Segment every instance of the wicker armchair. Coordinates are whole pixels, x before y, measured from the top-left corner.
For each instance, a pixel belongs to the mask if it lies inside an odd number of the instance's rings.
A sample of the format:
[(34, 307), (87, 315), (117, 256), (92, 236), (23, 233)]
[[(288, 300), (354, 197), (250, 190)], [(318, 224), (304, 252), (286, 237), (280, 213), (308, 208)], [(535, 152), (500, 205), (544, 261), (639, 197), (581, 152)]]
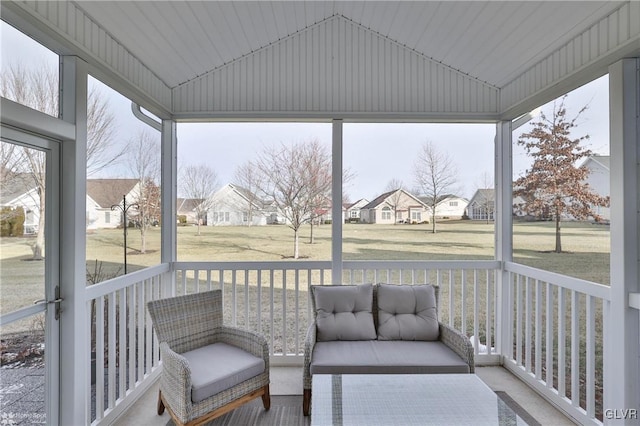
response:
[(220, 289), (195, 294), (152, 301), (147, 305), (159, 341), (163, 369), (161, 375), (157, 410), (160, 416), (166, 407), (176, 425), (199, 425), (222, 415), (261, 395), (265, 410), (270, 409), (269, 378), (269, 355), (268, 344), (263, 336), (244, 330), (223, 325), (222, 297)]

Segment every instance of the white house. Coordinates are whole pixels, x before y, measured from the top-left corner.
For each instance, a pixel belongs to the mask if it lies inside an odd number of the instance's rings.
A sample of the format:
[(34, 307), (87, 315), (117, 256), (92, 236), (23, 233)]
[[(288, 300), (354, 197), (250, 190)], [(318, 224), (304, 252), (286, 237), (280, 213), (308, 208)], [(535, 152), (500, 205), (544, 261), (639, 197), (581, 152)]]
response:
[[(437, 219), (461, 219), (464, 215), (469, 201), (465, 198), (452, 194), (446, 194), (438, 197), (435, 210), (435, 215)], [(428, 206), (432, 206), (432, 201), (431, 197), (418, 197)]]
[[(87, 179), (87, 193), (86, 216), (87, 229), (116, 228), (122, 225), (123, 219), (123, 213), (121, 208), (112, 208), (112, 206), (123, 206), (123, 198), (128, 206), (135, 203), (139, 189), (139, 179)], [(128, 213), (128, 217), (136, 213), (131, 209)]]
[(246, 189), (230, 183), (221, 188), (206, 202), (208, 206), (207, 219), (207, 225), (212, 226), (247, 225), (266, 225), (270, 216), (270, 212), (265, 211), (263, 201)]
[(467, 216), (472, 220), (487, 220), (492, 221), (494, 220), (495, 202), (495, 188), (483, 188), (477, 190), (467, 205)]
[[(589, 174), (586, 180), (592, 190), (596, 192), (598, 195), (606, 197), (610, 196), (610, 156), (598, 155), (594, 155), (589, 157), (582, 163), (582, 167), (585, 167), (589, 169)], [(609, 207), (593, 206), (593, 208), (597, 214), (603, 217), (605, 221), (609, 221), (611, 217)]]
[(344, 219), (345, 223), (350, 222), (359, 222), (361, 215), (361, 208), (368, 204), (370, 202), (366, 198), (362, 198), (357, 201), (353, 203), (346, 203), (344, 206)]
[(365, 223), (388, 224), (403, 222), (417, 223), (428, 222), (430, 215), (430, 209), (425, 203), (415, 196), (402, 189), (398, 189), (382, 194), (361, 208), (360, 213), (361, 221)]

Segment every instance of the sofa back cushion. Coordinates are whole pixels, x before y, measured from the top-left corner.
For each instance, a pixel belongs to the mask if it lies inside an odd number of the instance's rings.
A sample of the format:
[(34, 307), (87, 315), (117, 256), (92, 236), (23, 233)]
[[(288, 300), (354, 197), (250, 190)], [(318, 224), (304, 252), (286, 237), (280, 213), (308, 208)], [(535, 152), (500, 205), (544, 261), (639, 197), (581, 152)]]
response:
[(373, 294), (373, 288), (372, 283), (354, 286), (341, 285), (325, 286), (311, 286), (316, 316), (317, 341), (350, 340), (367, 340), (376, 339), (376, 333), (374, 325), (372, 312)]
[(378, 327), (377, 334), (378, 340), (406, 340), (431, 341), (439, 339), (439, 327), (437, 313), (436, 292), (434, 286), (428, 285), (401, 285), (379, 284), (377, 288)]

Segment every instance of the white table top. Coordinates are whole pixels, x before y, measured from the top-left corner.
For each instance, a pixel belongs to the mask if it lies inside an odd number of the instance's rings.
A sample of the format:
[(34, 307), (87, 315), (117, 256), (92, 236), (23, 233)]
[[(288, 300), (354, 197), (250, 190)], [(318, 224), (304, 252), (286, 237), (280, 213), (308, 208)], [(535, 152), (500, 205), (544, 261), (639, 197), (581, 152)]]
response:
[(389, 426), (428, 425), (525, 425), (526, 423), (508, 406), (475, 374), (423, 374), (401, 375), (372, 374), (366, 375), (333, 375), (313, 374), (312, 385), (311, 423), (315, 426), (331, 425), (335, 426), (360, 425), (372, 426), (379, 425)]

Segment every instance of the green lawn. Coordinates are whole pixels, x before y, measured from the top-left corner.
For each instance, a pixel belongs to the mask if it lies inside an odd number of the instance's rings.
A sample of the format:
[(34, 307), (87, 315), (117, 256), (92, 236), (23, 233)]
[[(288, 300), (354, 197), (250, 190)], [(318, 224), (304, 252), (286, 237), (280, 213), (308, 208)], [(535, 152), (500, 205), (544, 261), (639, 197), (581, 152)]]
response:
[[(343, 226), (343, 251), (345, 260), (457, 260), (494, 259), (494, 239), (493, 224), (468, 221), (449, 221), (438, 224), (439, 233), (431, 234), (429, 225), (381, 225), (347, 224)], [(544, 222), (518, 223), (514, 224), (514, 260), (524, 264), (609, 285), (609, 227), (582, 223), (567, 223), (563, 225), (563, 246), (568, 253), (557, 254), (550, 252), (554, 246), (553, 223)], [(197, 227), (178, 227), (178, 261), (265, 261), (290, 260), (293, 253), (293, 232), (288, 226), (274, 226), (230, 227), (201, 227), (201, 235), (197, 236)], [(30, 261), (33, 237), (18, 238), (2, 238), (0, 245), (0, 311), (4, 314), (20, 306), (25, 306), (42, 297), (42, 284), (43, 262)], [(91, 231), (87, 236), (87, 269), (101, 280), (123, 273), (123, 229)], [(140, 254), (140, 233), (136, 230), (129, 230), (127, 256), (129, 272), (160, 263), (160, 228), (150, 228), (147, 237), (147, 253)], [(304, 260), (330, 260), (331, 248), (331, 225), (314, 226), (315, 243), (309, 244), (310, 226), (302, 227), (300, 234), (300, 254)]]

